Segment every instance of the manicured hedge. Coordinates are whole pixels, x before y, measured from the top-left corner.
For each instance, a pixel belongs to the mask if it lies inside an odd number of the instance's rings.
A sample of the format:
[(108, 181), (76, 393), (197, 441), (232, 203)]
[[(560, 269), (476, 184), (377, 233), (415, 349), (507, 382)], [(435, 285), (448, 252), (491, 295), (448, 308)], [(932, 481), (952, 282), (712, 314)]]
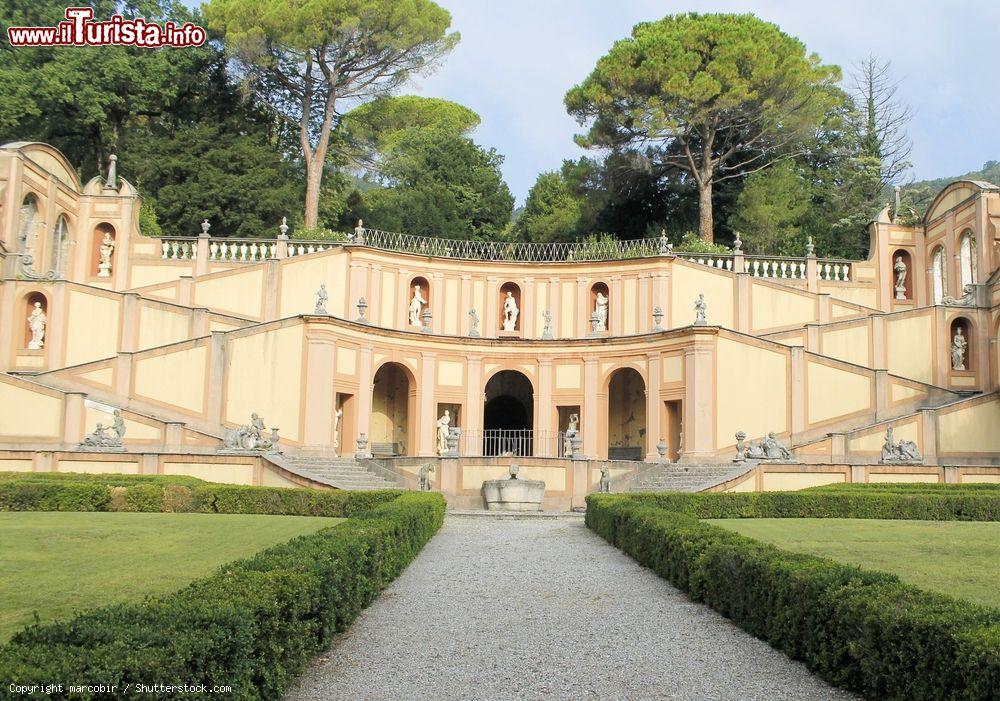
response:
[(401, 492), (397, 490), (380, 490), (361, 492), (216, 484), (199, 481), (193, 486), (168, 482), (138, 482), (126, 485), (106, 484), (98, 480), (37, 480), (29, 478), (18, 480), (0, 480), (0, 511), (106, 511), (230, 513), (348, 517), (397, 498)]
[(817, 491), (737, 493), (654, 493), (630, 495), (636, 501), (703, 518), (842, 518), (991, 521), (1000, 520), (1000, 491), (985, 490), (928, 492), (924, 491), (905, 492), (889, 490), (858, 490), (849, 491)]
[[(822, 558), (788, 552), (700, 521), (691, 512), (709, 503), (714, 511), (724, 511), (716, 502), (699, 500), (700, 495), (681, 495), (689, 501), (687, 513), (664, 507), (669, 501), (622, 495), (590, 495), (586, 517), (587, 526), (689, 594), (696, 601), (706, 603), (749, 632), (800, 661), (831, 683), (857, 691), (870, 698), (916, 701), (983, 701), (995, 698), (1000, 685), (1000, 610), (982, 607), (903, 584), (892, 574), (868, 571)], [(840, 513), (849, 512), (850, 500)]]
[(988, 483), (970, 483), (966, 484), (944, 483), (841, 483), (812, 487), (801, 491), (812, 492), (883, 493), (893, 492), (900, 493), (911, 493), (915, 492), (945, 494), (983, 494), (995, 493), (1000, 494), (1000, 484)]
[(153, 475), (97, 473), (49, 472), (0, 472), (0, 482), (7, 481), (18, 481), (91, 483), (118, 486), (128, 486), (142, 483), (183, 485), (193, 487), (209, 483), (196, 477), (180, 475)]
[[(127, 683), (231, 685), (233, 692), (224, 698), (277, 700), (310, 658), (328, 647), (334, 634), (345, 629), (365, 606), (408, 565), (443, 522), (445, 503), (440, 494), (394, 493), (394, 500), (363, 510), (379, 500), (368, 493), (350, 492), (343, 508), (358, 514), (341, 524), (269, 549), (250, 558), (225, 565), (212, 576), (200, 579), (172, 595), (136, 604), (108, 606), (65, 622), (32, 626), (15, 635), (11, 642), (0, 650), (0, 679), (5, 683), (99, 683), (119, 685), (116, 694), (76, 696), (72, 698), (151, 698), (123, 691)], [(209, 694), (192, 694), (183, 698), (220, 698)], [(67, 692), (49, 698), (70, 698)]]

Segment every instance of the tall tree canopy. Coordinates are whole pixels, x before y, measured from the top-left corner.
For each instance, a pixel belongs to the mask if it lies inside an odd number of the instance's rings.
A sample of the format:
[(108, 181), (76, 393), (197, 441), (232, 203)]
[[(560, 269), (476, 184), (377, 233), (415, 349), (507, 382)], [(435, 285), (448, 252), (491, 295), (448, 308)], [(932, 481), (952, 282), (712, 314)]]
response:
[(451, 14), (430, 0), (314, 0), (310, 2), (279, 0), (211, 0), (203, 9), (211, 27), (224, 33), (228, 47), (239, 66), (263, 99), (296, 130), (306, 177), (304, 224), (309, 228), (317, 227), (323, 174), (332, 133), (348, 107), (392, 92), (406, 82), (413, 73), (428, 70), (458, 42), (459, 34), (447, 32), (451, 22)]
[(681, 169), (696, 184), (699, 195), (699, 234), (705, 241), (713, 241), (714, 229), (712, 202), (713, 185), (721, 181), (742, 177), (804, 150), (835, 97), (834, 85), (840, 76), (838, 68), (822, 64), (816, 55), (808, 55), (803, 44), (774, 26), (749, 14), (670, 15), (657, 22), (636, 24), (630, 38), (616, 42), (608, 54), (600, 59), (589, 77), (566, 94), (566, 107), (589, 131), (577, 138), (584, 147), (634, 150), (653, 164)]

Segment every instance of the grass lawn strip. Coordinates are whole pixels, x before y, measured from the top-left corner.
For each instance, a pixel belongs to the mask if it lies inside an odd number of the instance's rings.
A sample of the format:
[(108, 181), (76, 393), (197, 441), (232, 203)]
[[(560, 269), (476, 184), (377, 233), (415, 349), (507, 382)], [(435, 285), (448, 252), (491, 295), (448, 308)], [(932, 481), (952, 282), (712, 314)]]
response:
[(37, 610), (43, 622), (64, 618), (88, 609), (112, 603), (143, 600), (146, 596), (167, 594), (233, 560), (245, 557), (278, 543), (334, 525), (342, 519), (312, 517), (220, 514), (32, 512), (28, 513), (0, 513), (0, 601), (0, 642), (5, 641), (16, 631), (34, 621), (33, 612)]
[(755, 518), (743, 519), (708, 520), (708, 522), (791, 551), (811, 554), (870, 569), (894, 573), (904, 581), (922, 588), (965, 599), (983, 605), (1000, 608), (1000, 522), (952, 522), (850, 519), (790, 519)]

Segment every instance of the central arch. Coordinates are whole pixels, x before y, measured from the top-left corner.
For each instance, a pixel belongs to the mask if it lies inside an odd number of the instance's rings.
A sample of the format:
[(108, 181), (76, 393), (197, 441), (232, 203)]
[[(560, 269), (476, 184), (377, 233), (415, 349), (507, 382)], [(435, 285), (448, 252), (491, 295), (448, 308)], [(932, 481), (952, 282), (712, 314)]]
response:
[(646, 386), (642, 376), (635, 368), (625, 367), (617, 370), (610, 376), (608, 387), (608, 426), (607, 430), (608, 460), (643, 460), (645, 452), (647, 427), (646, 422)]
[(370, 451), (377, 456), (407, 455), (414, 454), (416, 447), (411, 417), (415, 416), (414, 406), (416, 385), (409, 371), (403, 365), (393, 362), (388, 362), (378, 368), (374, 376), (369, 434)]
[(521, 456), (533, 456), (534, 393), (532, 383), (523, 373), (512, 370), (504, 370), (493, 375), (486, 384), (484, 400), (483, 423), (483, 456), (496, 456), (510, 454)]

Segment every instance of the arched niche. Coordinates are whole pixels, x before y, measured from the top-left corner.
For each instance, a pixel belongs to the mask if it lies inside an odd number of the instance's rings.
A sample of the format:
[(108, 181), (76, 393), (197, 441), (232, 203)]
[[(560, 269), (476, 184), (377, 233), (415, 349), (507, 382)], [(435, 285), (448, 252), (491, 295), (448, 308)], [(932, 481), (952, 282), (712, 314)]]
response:
[[(590, 306), (588, 314), (588, 331), (591, 315), (596, 312), (605, 317), (599, 329), (605, 331), (610, 330), (611, 324), (609, 298), (610, 297), (609, 288), (607, 284), (603, 282), (595, 282), (590, 289)], [(599, 301), (603, 299), (603, 304), (599, 305)]]
[[(893, 269), (891, 279), (891, 289), (892, 297), (897, 300), (911, 300), (914, 298), (913, 293), (913, 266), (911, 253), (904, 249), (898, 249), (892, 255), (892, 263)], [(902, 283), (900, 286), (900, 277), (902, 276)], [(904, 267), (900, 267), (901, 262)]]
[(647, 427), (646, 422), (646, 386), (642, 375), (633, 368), (628, 367), (618, 369), (610, 376), (608, 384), (608, 415), (607, 434), (608, 460), (642, 460), (645, 453)]
[(94, 227), (92, 234), (90, 245), (89, 265), (88, 268), (90, 276), (96, 277), (100, 275), (101, 249), (106, 235), (116, 246), (116, 231), (113, 225), (103, 222)]
[(432, 297), (432, 290), (429, 282), (424, 276), (416, 276), (410, 281), (407, 299), (407, 324), (411, 327), (422, 327), (423, 323), (422, 318), (423, 311), (430, 308)]
[(49, 332), (50, 330), (48, 316), (50, 307), (48, 298), (45, 294), (39, 291), (31, 291), (24, 295), (20, 307), (20, 316), (23, 327), (23, 334), (15, 337), (20, 337), (20, 350), (28, 350), (33, 335), (29, 322), (29, 318), (32, 314), (37, 303), (39, 307), (46, 316), (45, 332), (41, 349), (30, 349), (33, 350), (40, 350), (49, 344)]
[(959, 277), (960, 287), (956, 296), (961, 296), (964, 292), (965, 286), (969, 285), (976, 284), (977, 270), (975, 243), (975, 238), (971, 230), (966, 230), (959, 236)]
[(35, 246), (35, 238), (39, 221), (39, 209), (37, 196), (32, 193), (27, 193), (23, 200), (19, 213), (17, 248), (18, 253), (28, 253), (33, 254)]
[[(515, 282), (507, 282), (500, 286), (498, 303), (499, 307), (499, 329), (507, 333), (521, 331), (521, 320), (523, 313), (520, 287)], [(512, 304), (507, 300), (513, 300)]]
[(377, 369), (373, 382), (371, 415), (368, 439), (371, 451), (378, 456), (412, 454), (416, 447), (415, 434), (412, 428), (412, 422), (415, 415), (415, 394), (416, 382), (407, 368), (399, 363), (387, 362)]
[(945, 263), (945, 254), (944, 247), (940, 245), (933, 250), (931, 257), (931, 287), (933, 300), (935, 304), (941, 304), (944, 297), (948, 293), (947, 278), (947, 267)]
[[(964, 317), (957, 317), (950, 323), (949, 344), (949, 359), (953, 372), (975, 371), (974, 359), (974, 328), (972, 322)], [(964, 339), (964, 349), (956, 348), (956, 338)]]

